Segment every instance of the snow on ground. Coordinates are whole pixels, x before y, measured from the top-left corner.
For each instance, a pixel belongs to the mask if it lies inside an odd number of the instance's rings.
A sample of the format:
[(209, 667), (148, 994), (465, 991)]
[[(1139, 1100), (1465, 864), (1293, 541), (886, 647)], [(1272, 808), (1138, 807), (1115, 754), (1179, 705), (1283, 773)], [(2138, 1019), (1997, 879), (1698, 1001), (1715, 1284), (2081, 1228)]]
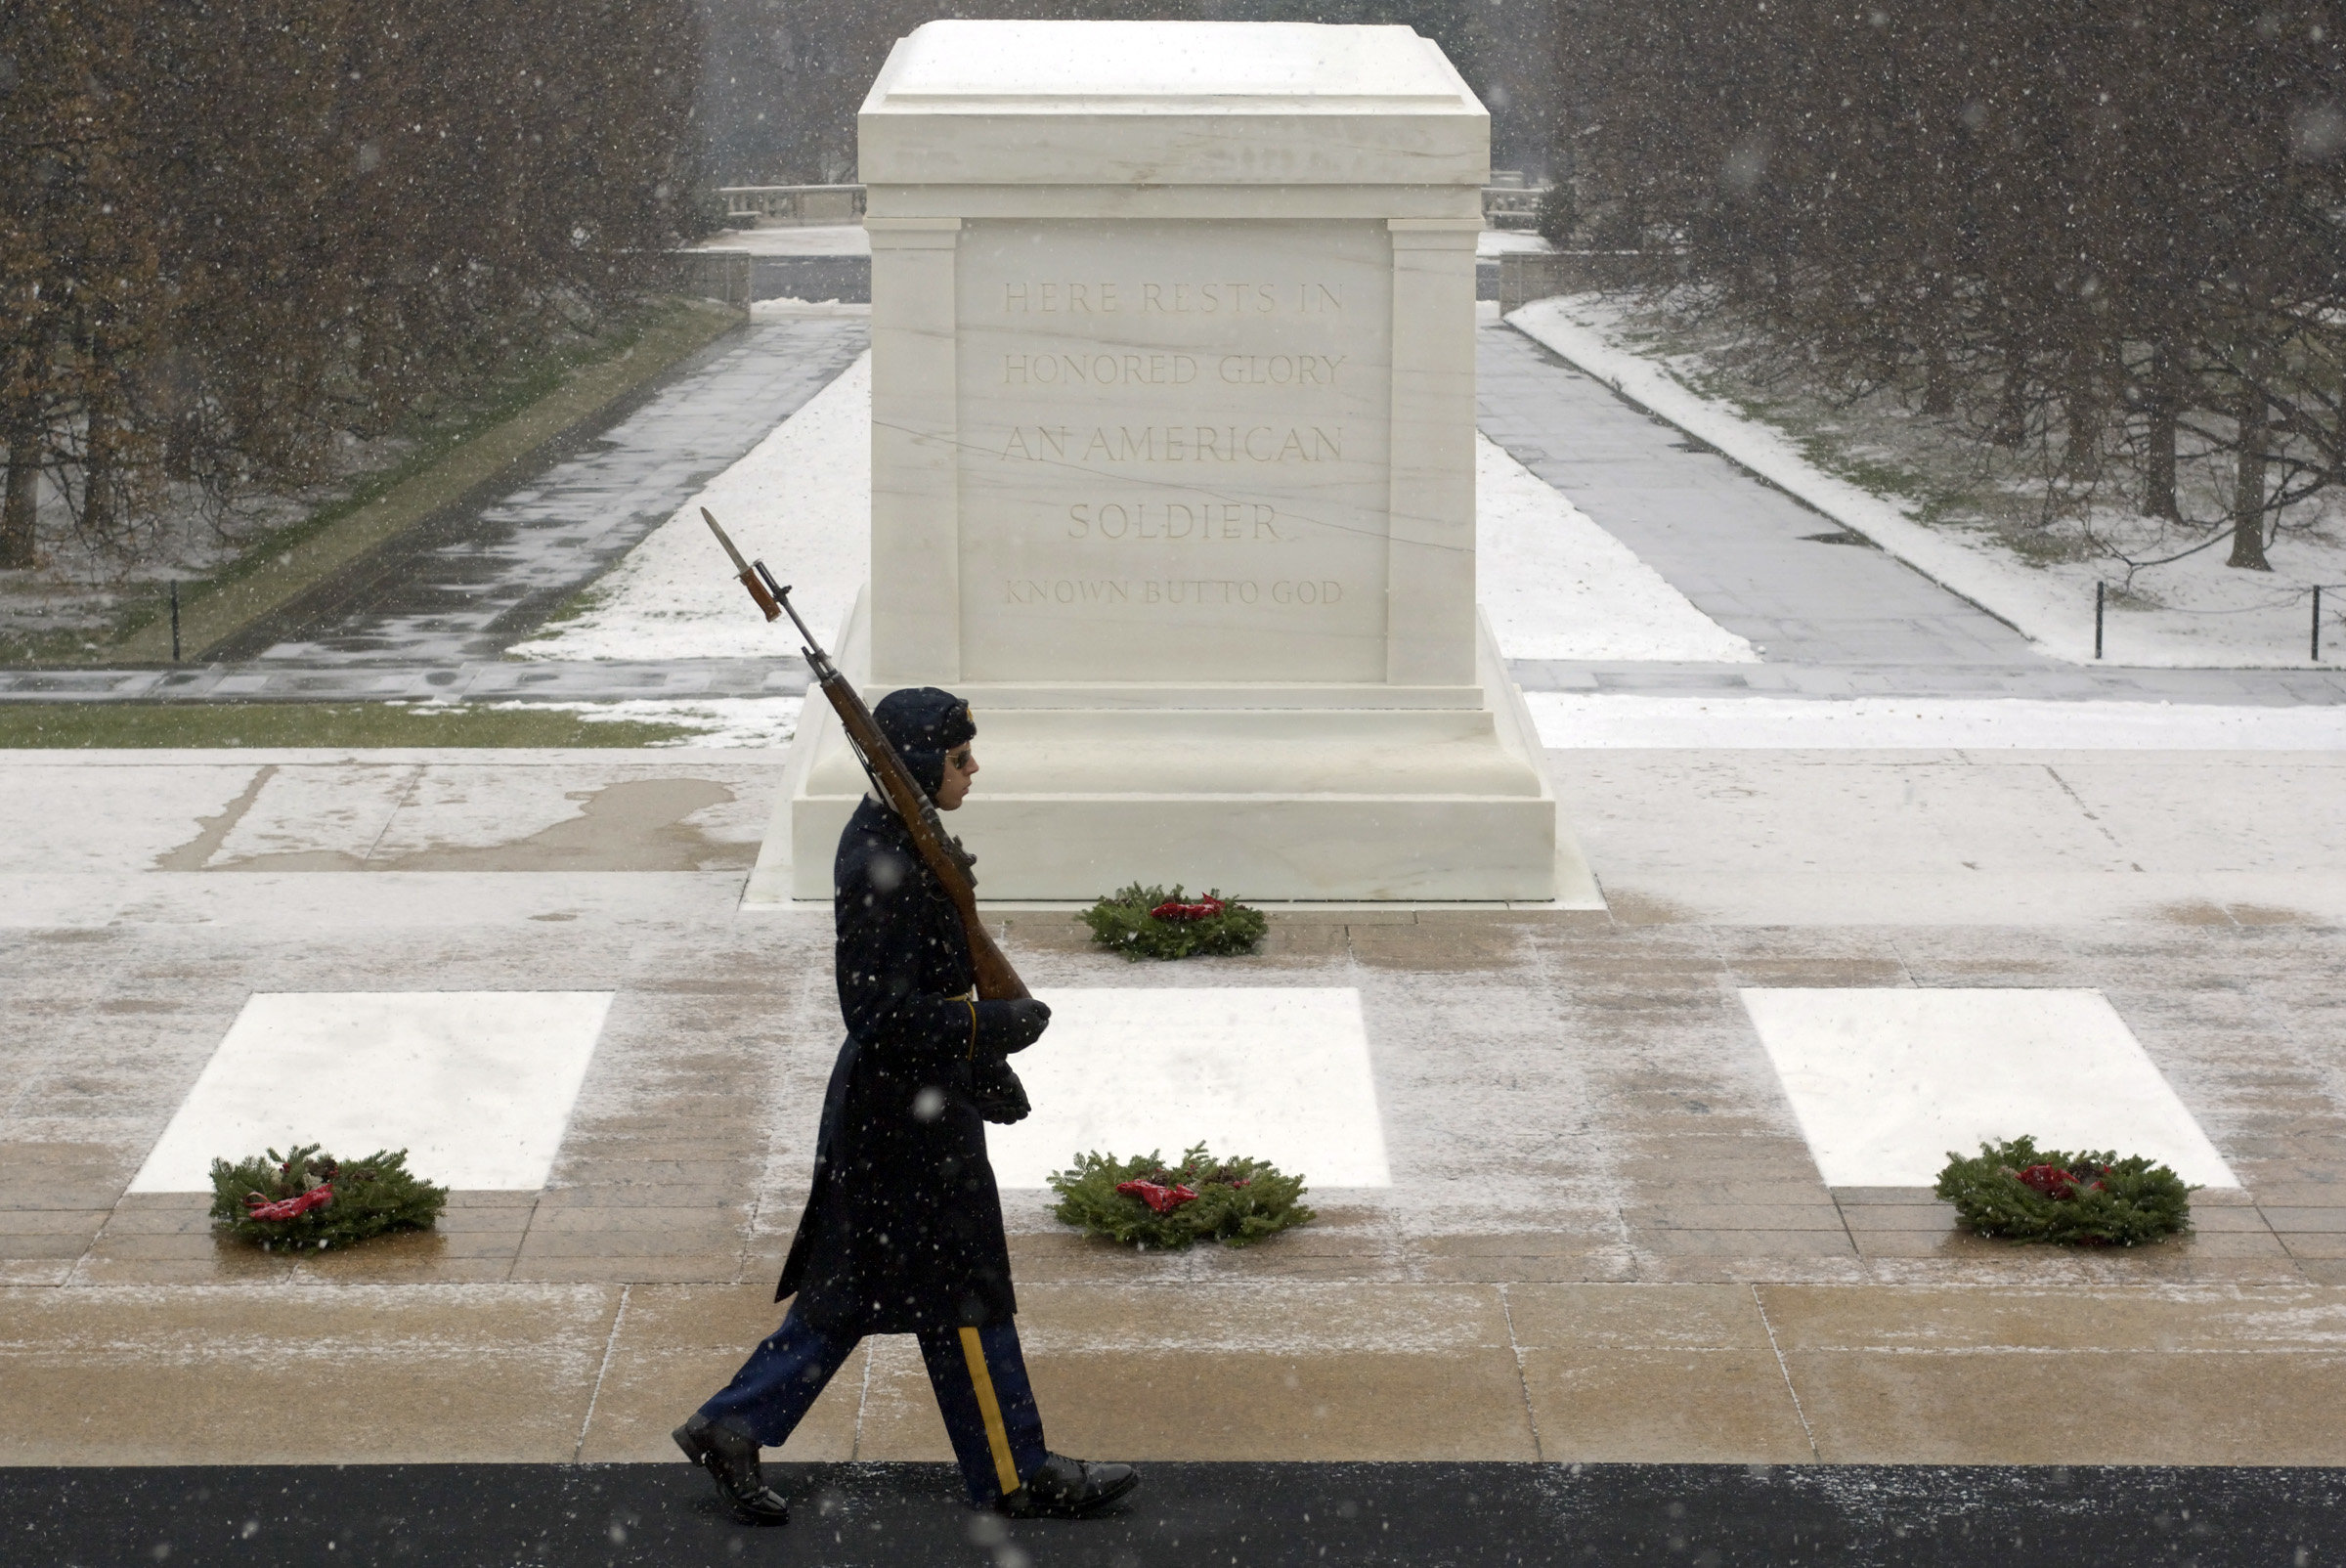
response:
[(793, 696), (769, 698), (673, 699), (635, 699), (614, 702), (506, 702), (482, 705), (499, 711), (550, 709), (571, 712), (586, 722), (628, 721), (669, 724), (692, 728), (693, 734), (652, 744), (658, 747), (722, 748), (782, 748), (793, 739), (804, 699)]
[(2335, 706), (2236, 706), (2099, 701), (1853, 699), (1657, 696), (1537, 691), (1524, 695), (1544, 746), (1555, 749), (1784, 749), (1788, 750), (2008, 749), (2059, 751), (2346, 751), (2346, 709)]
[(870, 317), (869, 303), (832, 300), (809, 301), (791, 297), (775, 297), (753, 301), (749, 308), (751, 321), (765, 321), (811, 317)]
[(794, 588), (793, 601), (814, 634), (834, 644), (867, 571), (868, 542), (870, 364), (868, 352), (640, 544), (584, 595), (579, 612), (509, 651), (518, 658), (644, 660), (767, 657), (796, 652), (799, 645), (787, 623), (772, 628), (758, 614), (699, 513), (704, 506), (713, 512), (747, 557), (764, 560), (780, 582)]
[(1480, 258), (1495, 257), (1510, 253), (1527, 254), (1547, 254), (1553, 252), (1553, 246), (1546, 239), (1535, 233), (1490, 229), (1486, 229), (1477, 236), (1476, 255)]
[[(1982, 530), (1922, 524), (1903, 504), (1824, 471), (1790, 438), (1687, 384), (1703, 367), (1642, 352), (1625, 342), (1624, 304), (1601, 296), (1580, 295), (1537, 301), (1506, 320), (1585, 370), (1901, 558), (1940, 584), (2019, 628), (2047, 655), (2079, 663), (2093, 661), (2095, 584), (2123, 570), (2107, 561), (2022, 562)], [(2214, 569), (2163, 575), (2154, 583), (2161, 608), (2112, 607), (2107, 617), (2105, 662), (2117, 665), (2216, 668), (2309, 668), (2310, 586), (2346, 583), (2346, 551), (2318, 541), (2285, 536), (2270, 549), (2273, 574)], [(2346, 646), (2346, 587), (2325, 599), (2324, 640)]]
[(861, 223), (847, 225), (808, 225), (723, 231), (706, 238), (694, 248), (746, 251), (756, 255), (780, 256), (870, 255), (869, 236)]
[(1509, 658), (1604, 661), (1759, 662), (1751, 642), (1717, 625), (1553, 488), (1479, 433), (1477, 439), (1478, 542), (1477, 595), (1502, 654)]
[[(869, 483), (869, 360), (867, 355), (655, 532), (585, 596), (580, 612), (512, 650), (519, 657), (574, 660), (752, 657), (789, 651), (796, 645), (757, 618), (698, 513), (703, 505), (715, 512), (747, 555), (761, 557), (785, 584), (815, 632), (833, 642), (867, 570)], [(1478, 438), (1479, 533), (1478, 589), (1503, 655), (1520, 658), (1753, 662), (1751, 644), (1712, 621), (1553, 489), (1488, 441)]]

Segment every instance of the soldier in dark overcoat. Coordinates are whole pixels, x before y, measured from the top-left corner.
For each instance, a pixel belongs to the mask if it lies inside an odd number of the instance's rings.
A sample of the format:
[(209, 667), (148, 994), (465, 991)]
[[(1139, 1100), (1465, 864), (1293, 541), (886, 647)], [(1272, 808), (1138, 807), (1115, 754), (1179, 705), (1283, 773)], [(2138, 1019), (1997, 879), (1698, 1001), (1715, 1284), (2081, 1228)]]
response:
[[(781, 1445), (864, 1333), (916, 1333), (972, 1502), (1014, 1515), (1078, 1516), (1102, 1508), (1138, 1485), (1130, 1466), (1070, 1459), (1048, 1452), (1017, 1338), (1015, 1298), (996, 1185), (986, 1153), (984, 1120), (1018, 1120), (1027, 1105), (1006, 1059), (1041, 1036), (1051, 1014), (1042, 1001), (979, 999), (960, 914), (891, 806), (867, 795), (844, 830), (835, 859), (836, 980), (847, 1031), (825, 1094), (810, 1194), (775, 1293), (792, 1301), (779, 1329), (760, 1344), (730, 1383), (673, 1434), (687, 1457), (710, 1471), (726, 1504), (747, 1523), (786, 1523), (787, 1503), (760, 1478), (759, 1448)], [(958, 808), (978, 768), (967, 703), (934, 687), (891, 692), (873, 715), (940, 811)]]

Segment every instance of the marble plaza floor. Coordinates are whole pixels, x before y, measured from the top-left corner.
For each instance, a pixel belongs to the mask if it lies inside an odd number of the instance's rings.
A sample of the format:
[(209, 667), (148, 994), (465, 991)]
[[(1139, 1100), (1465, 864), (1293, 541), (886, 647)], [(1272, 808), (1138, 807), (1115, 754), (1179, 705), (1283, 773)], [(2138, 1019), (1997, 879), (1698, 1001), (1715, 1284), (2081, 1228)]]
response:
[[(1034, 1189), (1006, 1192), (1029, 1359), (1057, 1448), (1158, 1459), (2340, 1464), (2346, 1450), (2346, 1041), (2338, 992), (2346, 866), (2338, 754), (1606, 752), (1554, 756), (1611, 912), (1281, 912), (1260, 957), (1140, 967), (1092, 952), (1064, 914), (999, 914), (1006, 945), (1037, 987), (1280, 987), (1358, 993), (1390, 1185), (1316, 1191), (1322, 1222), (1250, 1251), (1134, 1256), (1062, 1231)], [(13, 831), (0, 854), (0, 1464), (674, 1459), (665, 1434), (774, 1322), (770, 1284), (795, 1220), (837, 1027), (826, 916), (737, 906), (781, 770), (767, 753), (7, 753), (0, 762)], [(2101, 992), (2239, 1182), (2199, 1195), (2195, 1235), (2138, 1252), (2048, 1251), (1969, 1239), (1923, 1188), (1828, 1188), (1739, 996), (1744, 987), (2078, 988)], [(213, 1241), (199, 1196), (130, 1189), (208, 1062), (254, 993), (607, 992), (610, 1008), (539, 1187), (459, 1191), (440, 1230), (339, 1254), (263, 1255)], [(911, 1343), (879, 1339), (835, 1381), (785, 1459), (932, 1459), (947, 1451)]]

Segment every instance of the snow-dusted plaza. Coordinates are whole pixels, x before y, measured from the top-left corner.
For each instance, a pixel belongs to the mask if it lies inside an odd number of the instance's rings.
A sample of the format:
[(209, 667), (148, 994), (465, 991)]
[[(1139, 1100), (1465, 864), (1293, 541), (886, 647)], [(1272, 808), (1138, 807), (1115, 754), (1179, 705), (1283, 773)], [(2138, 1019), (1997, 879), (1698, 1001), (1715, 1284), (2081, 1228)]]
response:
[[(2317, 588), (2346, 570), (2330, 511), (2274, 537), (2270, 573), (2157, 562), (2111, 596), (2094, 530), (2147, 555), (2173, 526), (2094, 491), (2035, 543), (1916, 488), (1961, 466), (1885, 394), (1751, 396), (1735, 324), (1697, 289), (1578, 289), (1499, 310), (1491, 265), (1562, 261), (1490, 167), (1490, 117), (1436, 45), (1400, 29), (1286, 27), (1261, 52), (1170, 49), (1158, 23), (938, 23), (866, 105), (866, 184), (732, 188), (773, 221), (705, 237), (752, 294), (734, 326), (192, 657), (0, 668), (0, 716), (372, 711), (581, 725), (566, 744), (0, 747), (0, 1560), (1314, 1564), (2330, 1561), (2346, 1415), (2346, 666), (2309, 643)], [(703, 511), (772, 574), (866, 694), (934, 681), (973, 696), (978, 917), (1053, 1023), (1016, 1061), (1033, 1113), (988, 1131), (1027, 1363), (1054, 1452), (1136, 1462), (1151, 1478), (1130, 1506), (1063, 1528), (964, 1510), (924, 1353), (908, 1333), (865, 1337), (768, 1461), (798, 1519), (756, 1531), (680, 1462), (674, 1430), (780, 1321), (774, 1283), (805, 1210), (843, 1023), (831, 849), (863, 783), (798, 638), (748, 604)], [(1047, 1184), (1088, 1153), (1172, 1157), (1195, 1143), (1302, 1174), (1316, 1218), (1243, 1247), (1134, 1248), (1078, 1233)], [(213, 1162), (322, 1142), (348, 1161), (378, 1148), (452, 1190), (437, 1223), (348, 1243), (254, 1246), (213, 1222)], [(2190, 1227), (2140, 1246), (2003, 1241), (1965, 1223), (1940, 1169), (2022, 1135), (2078, 1158), (1990, 1174), (2061, 1202), (2139, 1154), (2190, 1186)], [(1131, 506), (1228, 508), (1221, 598), (1119, 619), (1108, 591), (1174, 569), (1106, 526)], [(1259, 905), (1269, 931), (1249, 955), (1133, 961), (1091, 938), (1085, 906), (1130, 881), (1167, 926)], [(1211, 283), (1269, 321), (1070, 322), (1151, 269), (1236, 259), (1282, 283)], [(1112, 396), (1026, 376), (1133, 333)], [(984, 979), (934, 987), (978, 1061)], [(1035, 153), (1026, 99), (1089, 127)], [(1098, 416), (1121, 455), (1067, 457), (1069, 420)], [(993, 1426), (1002, 1416), (968, 1304), (958, 1328)], [(1209, 349), (1229, 385), (1165, 401)], [(1115, 1190), (1161, 1216), (1171, 1168)], [(773, 219), (814, 196), (864, 221)]]
[[(1056, 1417), (1091, 1445), (1160, 1457), (2329, 1462), (2345, 1100), (2336, 1090), (2332, 995), (2346, 847), (2335, 816), (2338, 753), (1960, 750), (1563, 750), (1552, 754), (1611, 909), (1602, 913), (1399, 910), (1277, 913), (1265, 954), (1140, 967), (1090, 949), (1064, 911), (998, 915), (1021, 968), (1052, 997), (1132, 995), (1138, 1005), (1055, 1034), (1029, 1082), (1089, 1096), (1068, 1136), (1109, 1140), (1118, 1082), (1154, 1082), (1168, 1039), (1194, 1040), (1201, 1063), (1227, 1049), (1151, 997), (1343, 998), (1318, 1068), (1275, 1008), (1231, 1038), (1281, 1070), (1232, 1073), (1220, 1125), (1286, 1126), (1306, 1173), (1381, 1142), (1386, 1182), (1315, 1189), (1324, 1223), (1275, 1246), (1153, 1259), (1101, 1250), (1064, 1234), (1033, 1187), (1005, 1191), (1039, 1371)], [(8, 1119), (0, 1124), (10, 1459), (199, 1460), (231, 1436), (253, 1459), (660, 1459), (673, 1408), (763, 1322), (804, 1176), (813, 1100), (837, 1041), (824, 910), (744, 913), (740, 893), (780, 775), (770, 753), (13, 754), (0, 767), (10, 800), (48, 804), (6, 849)], [(1960, 1235), (1922, 1188), (1844, 1186), (1753, 995), (2096, 996), (2136, 1062), (2220, 1155), (2192, 1238), (2132, 1254), (2017, 1249)], [(317, 1070), (245, 1041), (255, 1006), (332, 1023), (412, 993), (593, 999), (591, 1049), (543, 1184), (464, 1191), (438, 1231), (347, 1253), (269, 1258), (213, 1240), (206, 1198), (139, 1174), (199, 1109), (239, 1095), (252, 1139), (292, 1138)], [(921, 1459), (940, 1453), (916, 1363), (883, 1344), (793, 1456)], [(400, 1039), (440, 1038), (461, 1058), (505, 1026), (458, 1008), (433, 1036), (388, 1035), (378, 1122), (345, 1100), (338, 1124), (423, 1144), (437, 1079)], [(2024, 1376), (2052, 1412), (2010, 1427), (1981, 1377)], [(326, 1430), (253, 1428), (254, 1412), (349, 1411)], [(2150, 1132), (2073, 1102), (2041, 1124)], [(123, 1345), (168, 1348), (169, 1371), (118, 1372)], [(1156, 1325), (1173, 1286), (1224, 1304)], [(266, 1335), (227, 1331), (240, 1302), (269, 1303)], [(486, 1136), (461, 1098), (443, 1103), (449, 1137)]]

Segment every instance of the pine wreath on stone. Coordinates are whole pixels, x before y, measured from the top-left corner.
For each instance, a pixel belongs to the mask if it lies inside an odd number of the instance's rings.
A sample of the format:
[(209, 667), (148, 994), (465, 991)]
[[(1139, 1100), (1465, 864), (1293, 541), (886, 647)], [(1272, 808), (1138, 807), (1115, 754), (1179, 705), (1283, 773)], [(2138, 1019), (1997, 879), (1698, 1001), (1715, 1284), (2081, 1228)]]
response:
[(1201, 1240), (1218, 1241), (1229, 1246), (1244, 1246), (1318, 1217), (1300, 1200), (1306, 1190), (1302, 1177), (1283, 1174), (1268, 1162), (1243, 1158), (1217, 1161), (1202, 1143), (1188, 1149), (1179, 1162), (1168, 1167), (1157, 1153), (1126, 1159), (1094, 1152), (1078, 1155), (1073, 1166), (1048, 1178), (1060, 1200), (1053, 1211), (1058, 1219), (1117, 1242), (1145, 1249), (1181, 1250)]
[(359, 1162), (338, 1161), (313, 1145), (296, 1147), (284, 1155), (274, 1150), (237, 1163), (215, 1158), (210, 1173), (214, 1196), (210, 1216), (216, 1228), (269, 1249), (344, 1247), (388, 1231), (430, 1228), (447, 1203), (449, 1190), (421, 1180), (406, 1169), (407, 1151), (379, 1152)]
[(1081, 916), (1096, 942), (1136, 961), (1143, 958), (1172, 960), (1191, 957), (1249, 954), (1268, 929), (1261, 912), (1221, 896), (1216, 889), (1195, 900), (1185, 899), (1183, 888), (1177, 884), (1169, 893), (1160, 886), (1143, 887), (1136, 883), (1099, 900)]
[(1935, 1196), (1954, 1204), (1967, 1226), (1983, 1235), (2014, 1240), (2131, 1246), (2160, 1240), (2190, 1227), (2190, 1190), (2172, 1169), (2140, 1155), (2121, 1158), (2110, 1151), (2065, 1152), (2038, 1150), (2032, 1138), (2024, 1137), (1998, 1144), (1982, 1144), (1979, 1155), (1968, 1158), (1949, 1151), (1949, 1162), (1936, 1179)]

